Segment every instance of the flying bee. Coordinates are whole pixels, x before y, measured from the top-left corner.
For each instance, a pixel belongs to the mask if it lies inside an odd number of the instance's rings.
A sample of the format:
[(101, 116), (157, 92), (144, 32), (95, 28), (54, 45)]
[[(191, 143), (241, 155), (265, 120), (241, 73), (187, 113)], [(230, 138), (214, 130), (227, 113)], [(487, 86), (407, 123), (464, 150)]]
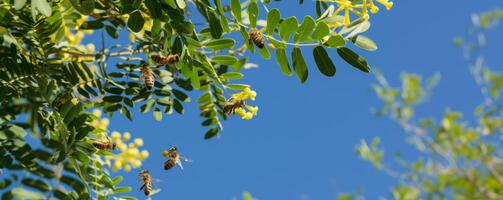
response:
[(152, 178), (148, 170), (147, 171), (146, 169), (139, 172), (138, 175), (140, 177), (140, 181), (144, 184), (140, 187), (140, 191), (143, 190), (145, 195), (148, 196), (152, 193)]
[(263, 35), (260, 31), (256, 29), (252, 29), (249, 33), (250, 40), (259, 48), (264, 48), (265, 42), (265, 40)]
[(102, 150), (111, 151), (116, 149), (116, 145), (107, 135), (106, 140), (107, 141), (95, 141), (91, 144), (98, 149)]
[(171, 169), (172, 168), (176, 165), (179, 165), (182, 170), (183, 170), (183, 166), (181, 162), (181, 160), (185, 161), (186, 162), (191, 162), (191, 160), (183, 156), (182, 157), (176, 147), (172, 146), (169, 150), (165, 150), (163, 151), (163, 155), (164, 157), (168, 157), (168, 160), (164, 162), (164, 169), (167, 170)]
[(150, 90), (153, 88), (155, 80), (155, 76), (156, 78), (157, 76), (151, 68), (147, 65), (143, 65), (141, 68), (141, 75), (140, 77), (144, 82), (147, 89)]
[(234, 114), (234, 113), (236, 109), (241, 107), (245, 105), (245, 102), (243, 100), (239, 100), (231, 97), (230, 99), (229, 99), (225, 102), (223, 110), (226, 115), (230, 115)]
[(174, 64), (179, 62), (179, 58), (178, 54), (169, 54), (168, 56), (164, 56), (160, 55), (156, 54), (158, 55), (153, 55), (152, 54), (151, 59), (159, 65), (161, 65)]

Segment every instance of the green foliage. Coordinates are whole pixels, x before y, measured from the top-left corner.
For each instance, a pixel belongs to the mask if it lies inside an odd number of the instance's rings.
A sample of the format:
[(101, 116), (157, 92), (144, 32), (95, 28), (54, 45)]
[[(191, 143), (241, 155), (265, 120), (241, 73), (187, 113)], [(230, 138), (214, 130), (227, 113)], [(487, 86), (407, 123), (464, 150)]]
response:
[[(416, 199), (500, 199), (503, 195), (503, 172), (501, 155), (503, 149), (500, 142), (503, 131), (503, 117), (502, 102), (499, 94), (503, 88), (501, 72), (496, 72), (487, 67), (482, 61), (484, 56), (480, 54), (478, 50), (483, 48), (485, 43), (471, 44), (465, 42), (460, 38), (456, 38), (455, 45), (468, 51), (467, 59), (477, 52), (474, 60), (469, 59), (471, 72), (480, 87), (485, 99), (483, 103), (475, 109), (475, 116), (463, 117), (467, 115), (447, 109), (441, 119), (413, 117), (417, 105), (425, 102), (433, 87), (438, 83), (440, 76), (436, 75), (423, 82), (420, 75), (404, 73), (401, 77), (401, 87), (392, 87), (381, 74), (377, 73), (378, 84), (373, 86), (375, 92), (383, 104), (382, 108), (378, 109), (376, 113), (381, 116), (388, 116), (394, 121), (399, 124), (408, 135), (408, 140), (420, 153), (417, 158), (402, 158), (398, 155), (396, 159), (399, 167), (389, 164), (383, 156), (385, 150), (376, 147), (379, 139), (375, 138), (370, 146), (364, 141), (356, 147), (360, 157), (370, 162), (379, 169), (398, 180), (398, 184), (392, 188), (391, 193), (392, 198), (401, 200)], [(475, 25), (482, 27), (481, 31), (478, 35), (482, 35), (488, 28), (489, 21), (497, 20), (500, 11), (496, 11), (483, 13)]]
[[(244, 89), (251, 86), (239, 82), (244, 76), (243, 70), (248, 64), (249, 54), (257, 51), (265, 59), (275, 58), (283, 75), (292, 76), (292, 69), (302, 83), (307, 81), (309, 69), (302, 52), (304, 47), (313, 48), (313, 56), (320, 72), (327, 76), (335, 76), (336, 69), (329, 54), (334, 47), (342, 59), (362, 71), (369, 72), (370, 68), (367, 61), (346, 46), (349, 40), (357, 46), (370, 51), (377, 49), (374, 41), (359, 35), (370, 28), (370, 22), (363, 20), (356, 20), (348, 26), (334, 26), (328, 25), (339, 20), (341, 16), (329, 16), (335, 7), (317, 6), (317, 17), (305, 16), (300, 23), (295, 16), (281, 16), (280, 9), (269, 9), (270, 1), (257, 1), (159, 0), (64, 0), (58, 1), (36, 0), (5, 0), (0, 3), (0, 106), (0, 168), (9, 170), (0, 181), (2, 199), (40, 199), (44, 198), (69, 199), (85, 199), (132, 198), (120, 196), (132, 188), (119, 186), (122, 178), (112, 176), (103, 162), (96, 158), (104, 154), (92, 145), (97, 133), (108, 131), (90, 124), (97, 118), (87, 110), (100, 109), (110, 115), (120, 114), (133, 121), (133, 110), (152, 114), (154, 120), (161, 121), (174, 112), (184, 114), (184, 104), (191, 101), (187, 92), (195, 91), (202, 121), (201, 125), (209, 128), (203, 138), (209, 139), (219, 135), (222, 128), (222, 121), (228, 119), (223, 110), (230, 91)], [(262, 33), (267, 45), (258, 49), (250, 41), (249, 33), (254, 27)], [(95, 49), (94, 44), (80, 44), (86, 33), (100, 39), (100, 49)], [(114, 44), (108, 38), (118, 38), (125, 33), (129, 34), (131, 43), (123, 46)], [(154, 78), (152, 89), (147, 89), (143, 79)], [(176, 55), (176, 61), (162, 61)], [(151, 69), (154, 74), (144, 74), (145, 69)], [(201, 19), (205, 21), (194, 23), (192, 19)], [(251, 199), (251, 195), (245, 193), (244, 199)], [(199, 18), (192, 16), (192, 9)], [(92, 31), (100, 31), (101, 35)]]

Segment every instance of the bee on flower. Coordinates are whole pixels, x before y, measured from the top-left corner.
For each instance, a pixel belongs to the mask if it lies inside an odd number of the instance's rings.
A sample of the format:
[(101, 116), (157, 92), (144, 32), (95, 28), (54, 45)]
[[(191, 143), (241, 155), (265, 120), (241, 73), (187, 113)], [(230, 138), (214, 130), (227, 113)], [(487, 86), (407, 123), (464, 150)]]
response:
[(111, 167), (113, 171), (117, 171), (123, 169), (127, 172), (131, 171), (133, 168), (137, 168), (141, 167), (143, 161), (149, 156), (149, 152), (145, 150), (140, 151), (138, 148), (143, 146), (143, 140), (140, 138), (134, 138), (133, 142), (127, 143), (131, 138), (131, 134), (127, 132), (121, 135), (118, 131), (113, 131), (111, 137), (111, 139), (115, 144), (120, 153), (105, 156), (105, 160), (104, 162), (106, 166)]
[(235, 113), (241, 117), (242, 119), (249, 120), (256, 116), (258, 111), (258, 106), (254, 106), (247, 105), (245, 101), (246, 99), (250, 99), (254, 101), (256, 96), (256, 92), (247, 87), (240, 92), (232, 95), (229, 99), (225, 102), (223, 110), (226, 115), (232, 115)]

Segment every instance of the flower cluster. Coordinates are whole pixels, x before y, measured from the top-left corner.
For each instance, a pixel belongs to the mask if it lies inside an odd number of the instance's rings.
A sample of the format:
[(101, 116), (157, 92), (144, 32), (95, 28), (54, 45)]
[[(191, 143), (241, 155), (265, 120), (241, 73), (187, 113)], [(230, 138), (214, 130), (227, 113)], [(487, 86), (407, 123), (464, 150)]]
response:
[(94, 127), (99, 130), (95, 136), (95, 140), (100, 141), (106, 141), (111, 139), (111, 142), (115, 143), (116, 147), (121, 152), (116, 154), (114, 153), (108, 154), (104, 156), (104, 162), (107, 167), (112, 167), (112, 170), (115, 171), (123, 169), (128, 172), (133, 168), (138, 168), (142, 165), (142, 161), (146, 159), (149, 155), (149, 152), (145, 150), (140, 151), (139, 147), (143, 146), (143, 140), (140, 138), (136, 138), (131, 142), (127, 143), (131, 139), (131, 135), (129, 132), (125, 132), (122, 134), (116, 131), (113, 131), (110, 138), (107, 136), (109, 121), (107, 118), (101, 118), (102, 112), (96, 108), (92, 113), (97, 118), (90, 122), (90, 125)]
[[(127, 143), (128, 140), (132, 138), (129, 132), (125, 132), (122, 135), (118, 132), (114, 131), (112, 134), (112, 140), (116, 145), (120, 152), (121, 153), (111, 155), (109, 156), (105, 156), (105, 165), (112, 167), (113, 172), (118, 170), (123, 169), (128, 172), (133, 168), (138, 168), (142, 165), (142, 161), (146, 159), (149, 155), (149, 152), (145, 150), (141, 151), (137, 148), (143, 146), (143, 140), (140, 138), (134, 138), (133, 142)], [(113, 166), (111, 162), (112, 159), (114, 161)]]
[[(246, 109), (242, 108), (244, 107), (239, 107), (234, 110), (242, 119), (249, 120), (256, 116), (258, 111), (258, 106), (253, 107), (249, 105), (245, 104), (244, 105)], [(243, 100), (250, 99), (254, 102), (257, 93), (249, 88), (244, 88), (241, 92), (234, 94), (233, 94), (231, 98), (233, 98), (239, 101)]]
[(92, 126), (97, 129), (99, 129), (100, 132), (106, 132), (108, 128), (108, 126), (110, 122), (108, 118), (101, 118), (102, 113), (101, 110), (97, 109), (94, 109), (92, 113), (96, 118), (89, 124)]
[(373, 14), (378, 13), (379, 9), (374, 2), (375, 1), (380, 4), (382, 4), (388, 11), (394, 4), (388, 0), (363, 0), (359, 1), (345, 0), (319, 0), (326, 2), (332, 2), (336, 3), (338, 7), (333, 14), (333, 17), (344, 11), (343, 17), (344, 15), (344, 20), (341, 24), (341, 22), (330, 23), (331, 27), (347, 26), (351, 23), (350, 14), (351, 12), (357, 16), (366, 20), (369, 19), (369, 11)]

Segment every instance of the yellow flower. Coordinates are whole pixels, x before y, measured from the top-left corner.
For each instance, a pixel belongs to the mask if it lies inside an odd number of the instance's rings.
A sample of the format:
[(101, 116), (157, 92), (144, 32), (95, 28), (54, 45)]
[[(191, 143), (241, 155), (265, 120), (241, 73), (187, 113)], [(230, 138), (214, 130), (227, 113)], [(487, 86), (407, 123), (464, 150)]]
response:
[(93, 115), (97, 117), (101, 117), (102, 112), (100, 112), (102, 111), (98, 109), (94, 109), (92, 113)]
[[(149, 155), (148, 151), (144, 150), (140, 152), (138, 147), (143, 145), (143, 140), (140, 138), (136, 138), (130, 143), (125, 143), (131, 138), (131, 134), (129, 132), (125, 132), (122, 135), (118, 132), (114, 131), (112, 134), (112, 139), (115, 143), (120, 152), (121, 153), (105, 156), (105, 163), (108, 162), (115, 161), (112, 168), (113, 172), (118, 170), (123, 169), (127, 172), (142, 165), (142, 161), (146, 159)], [(105, 166), (110, 166), (109, 164)]]
[[(367, 20), (371, 17), (368, 15), (368, 11), (373, 14), (377, 13), (379, 11), (379, 7), (374, 4), (374, 0), (364, 0), (359, 1), (343, 0), (319, 0), (326, 2), (332, 2), (336, 3), (338, 7), (333, 14), (335, 16), (342, 12), (343, 19), (344, 19), (342, 23), (338, 22), (329, 23), (329, 27), (348, 26), (351, 22), (351, 13), (365, 20)], [(388, 11), (394, 4), (388, 0), (375, 0), (376, 1), (384, 6)]]
[(376, 1), (385, 6), (387, 10), (390, 10), (393, 5), (393, 2), (391, 2), (387, 0), (376, 0)]
[(137, 138), (134, 140), (134, 144), (139, 147), (142, 146), (143, 146), (143, 140), (141, 138)]
[(145, 159), (149, 156), (149, 152), (145, 150), (143, 150), (140, 154), (140, 159)]
[(124, 166), (124, 170), (127, 172), (131, 171), (131, 165), (127, 164)]
[[(239, 107), (234, 109), (234, 112), (238, 115), (243, 119), (248, 120), (253, 118), (253, 116), (256, 116), (258, 111), (258, 107), (257, 106), (253, 107), (244, 103), (245, 110), (243, 107)], [(247, 99), (252, 99), (250, 100), (254, 101), (256, 97), (256, 92), (247, 87), (248, 88), (244, 88), (241, 92), (234, 94), (230, 97), (239, 101), (243, 101)]]
[(73, 98), (72, 97), (71, 102), (73, 105), (77, 105), (79, 102), (77, 98)]
[(94, 44), (91, 43), (86, 45), (86, 49), (88, 52), (89, 53), (94, 53), (95, 49), (95, 48)]
[(126, 141), (127, 141), (131, 138), (131, 134), (129, 132), (125, 132), (123, 135), (123, 140)]
[(121, 135), (120, 134), (119, 132), (115, 131), (113, 131), (112, 134), (112, 139), (117, 142), (119, 140), (120, 140)]
[(245, 105), (248, 110), (255, 116), (257, 115), (258, 110), (258, 106), (253, 107), (249, 105)]

